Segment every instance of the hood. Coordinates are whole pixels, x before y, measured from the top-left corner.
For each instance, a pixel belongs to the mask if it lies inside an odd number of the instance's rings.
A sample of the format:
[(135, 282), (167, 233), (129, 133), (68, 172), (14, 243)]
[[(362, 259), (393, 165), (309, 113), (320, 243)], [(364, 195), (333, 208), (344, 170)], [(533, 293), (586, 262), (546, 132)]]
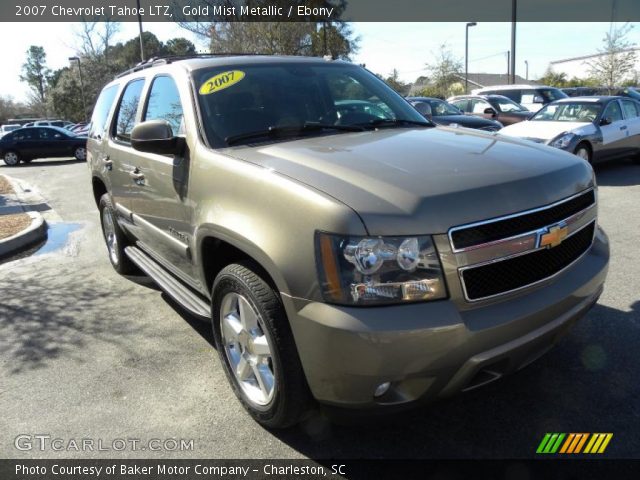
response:
[(439, 125), (448, 125), (452, 123), (456, 123), (464, 127), (472, 128), (495, 127), (499, 127), (498, 123), (492, 120), (474, 116), (460, 115), (443, 115), (441, 116), (433, 116), (430, 120)]
[(401, 235), (446, 232), (450, 227), (545, 205), (579, 192), (592, 184), (593, 171), (588, 164), (575, 156), (549, 147), (472, 130), (446, 127), (408, 129), (404, 128), (328, 135), (264, 145), (227, 148), (224, 153), (276, 171), (323, 192), (350, 206), (362, 219), (369, 233), (373, 235)]
[(546, 141), (552, 140), (561, 134), (566, 132), (581, 133), (584, 131), (589, 131), (596, 128), (589, 122), (570, 122), (548, 121), (528, 121), (511, 125), (502, 129), (500, 133), (504, 135), (523, 138), (540, 139)]

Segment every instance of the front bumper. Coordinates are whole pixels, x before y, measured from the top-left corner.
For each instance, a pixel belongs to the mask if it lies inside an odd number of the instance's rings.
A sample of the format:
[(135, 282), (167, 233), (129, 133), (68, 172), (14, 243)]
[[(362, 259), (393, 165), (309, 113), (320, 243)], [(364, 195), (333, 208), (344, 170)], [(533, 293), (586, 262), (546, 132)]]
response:
[[(318, 401), (335, 406), (367, 409), (423, 401), (478, 387), (525, 366), (550, 349), (575, 321), (585, 315), (601, 294), (608, 268), (609, 248), (606, 235), (598, 228), (593, 245), (583, 257), (568, 269), (550, 280), (510, 296), (480, 305), (468, 305), (463, 308), (452, 300), (383, 307), (354, 308), (283, 298), (310, 389)], [(374, 397), (374, 391), (383, 382), (392, 382), (389, 391), (379, 397)]]

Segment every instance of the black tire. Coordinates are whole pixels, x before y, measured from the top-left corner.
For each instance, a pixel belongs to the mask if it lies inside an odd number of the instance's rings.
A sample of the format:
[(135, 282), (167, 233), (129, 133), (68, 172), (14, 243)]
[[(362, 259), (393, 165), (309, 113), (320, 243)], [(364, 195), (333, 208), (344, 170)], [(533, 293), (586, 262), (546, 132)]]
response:
[(9, 150), (5, 152), (4, 151), (3, 158), (4, 161), (7, 166), (16, 166), (20, 163), (21, 159), (17, 151)]
[[(116, 220), (116, 212), (112, 204), (108, 194), (104, 194), (101, 198), (99, 203), (100, 219), (104, 238), (107, 246), (109, 259), (114, 269), (119, 273), (123, 275), (136, 272), (138, 268), (131, 261), (124, 251), (125, 247), (129, 245), (128, 239), (120, 227)], [(115, 243), (113, 249), (109, 247), (110, 242), (105, 224), (106, 215), (110, 215), (113, 226), (113, 234), (115, 238)]]
[(579, 157), (582, 158), (589, 163), (592, 164), (592, 149), (588, 144), (583, 142), (577, 145), (574, 151), (574, 154)]
[[(236, 395), (243, 406), (256, 421), (268, 428), (285, 428), (298, 423), (313, 405), (313, 400), (307, 384), (287, 317), (278, 295), (260, 275), (260, 268), (252, 262), (227, 265), (217, 276), (212, 289), (212, 326), (217, 350), (226, 375)], [(273, 369), (275, 390), (272, 398), (266, 405), (258, 406), (249, 398), (239, 383), (230, 365), (221, 331), (221, 311), (223, 298), (230, 293), (238, 294), (244, 297), (259, 316), (258, 325), (267, 338), (271, 352), (271, 362), (269, 366)]]

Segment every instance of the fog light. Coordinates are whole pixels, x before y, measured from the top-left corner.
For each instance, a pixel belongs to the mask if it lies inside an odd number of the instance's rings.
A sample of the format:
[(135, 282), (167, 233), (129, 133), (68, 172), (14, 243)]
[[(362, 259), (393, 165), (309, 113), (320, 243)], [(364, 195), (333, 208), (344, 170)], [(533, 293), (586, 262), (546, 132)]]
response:
[(374, 393), (374, 397), (379, 397), (385, 394), (389, 389), (392, 383), (388, 382), (384, 382), (377, 387)]

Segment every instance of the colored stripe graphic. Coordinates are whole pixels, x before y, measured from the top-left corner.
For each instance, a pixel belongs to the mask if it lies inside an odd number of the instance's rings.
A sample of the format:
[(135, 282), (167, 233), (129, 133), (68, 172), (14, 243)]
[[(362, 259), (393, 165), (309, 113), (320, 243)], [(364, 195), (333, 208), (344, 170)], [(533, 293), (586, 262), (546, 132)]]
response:
[(613, 437), (613, 433), (571, 433), (567, 434), (563, 433), (546, 433), (543, 438), (538, 447), (535, 453), (542, 454), (578, 454), (582, 453), (587, 454), (603, 454)]

